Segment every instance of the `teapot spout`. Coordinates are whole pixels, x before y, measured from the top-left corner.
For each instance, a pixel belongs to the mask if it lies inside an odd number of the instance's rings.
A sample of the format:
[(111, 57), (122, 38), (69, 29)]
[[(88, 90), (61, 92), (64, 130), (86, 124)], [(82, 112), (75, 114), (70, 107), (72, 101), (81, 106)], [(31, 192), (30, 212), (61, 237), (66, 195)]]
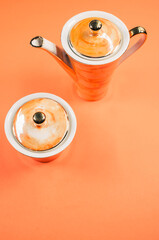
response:
[(30, 42), (31, 46), (38, 48), (40, 48), (46, 51), (54, 57), (57, 61), (65, 70), (71, 77), (75, 79), (75, 72), (73, 68), (69, 57), (64, 50), (55, 45), (55, 44), (40, 36), (35, 36), (37, 37), (32, 38)]

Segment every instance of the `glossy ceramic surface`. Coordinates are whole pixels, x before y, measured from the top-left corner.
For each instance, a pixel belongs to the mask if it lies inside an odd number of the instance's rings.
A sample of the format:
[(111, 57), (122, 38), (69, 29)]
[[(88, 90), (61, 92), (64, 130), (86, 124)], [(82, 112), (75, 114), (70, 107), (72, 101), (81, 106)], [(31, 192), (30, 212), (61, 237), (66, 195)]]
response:
[(71, 62), (76, 73), (75, 84), (76, 90), (79, 96), (84, 99), (88, 101), (94, 101), (99, 100), (105, 96), (108, 90), (110, 79), (111, 81), (111, 76), (118, 64), (117, 60), (112, 63), (111, 63), (104, 65), (98, 66), (81, 64), (73, 59), (71, 59)]
[[(106, 64), (114, 61), (121, 57), (128, 47), (130, 39), (129, 31), (128, 30), (125, 24), (117, 17), (112, 14), (102, 11), (87, 11), (78, 14), (74, 16), (67, 21), (63, 27), (61, 34), (61, 42), (64, 50), (68, 56), (81, 63), (89, 65), (104, 65)], [(92, 57), (82, 56), (76, 53), (72, 49), (70, 45), (70, 35), (71, 31), (74, 27), (77, 24), (82, 21), (87, 21), (85, 20), (89, 18), (98, 19), (104, 19), (109, 22), (113, 27), (113, 29), (115, 25), (121, 35), (121, 39), (120, 46), (117, 51), (112, 52), (112, 54), (104, 56), (105, 57)], [(89, 48), (91, 44), (87, 44), (87, 48)], [(77, 38), (78, 36), (80, 34), (77, 34)], [(113, 37), (110, 38), (113, 39)]]
[[(66, 111), (64, 109), (59, 103), (50, 99), (43, 98), (39, 98), (30, 101), (21, 106), (17, 112), (13, 121), (13, 132), (17, 140), (25, 147), (32, 150), (39, 151), (51, 149), (61, 142), (66, 135), (69, 127), (69, 123)], [(35, 123), (33, 117), (37, 113), (44, 113), (45, 118), (41, 124)]]
[[(108, 20), (103, 18), (98, 18), (91, 17), (93, 18), (87, 18), (82, 20), (75, 24), (71, 30), (70, 35), (70, 41), (71, 45), (76, 52), (89, 57), (101, 57), (106, 56), (111, 54), (119, 48), (121, 41), (121, 34), (119, 30), (115, 24)], [(90, 27), (90, 23), (94, 21), (99, 21), (102, 27), (98, 30), (92, 30)]]

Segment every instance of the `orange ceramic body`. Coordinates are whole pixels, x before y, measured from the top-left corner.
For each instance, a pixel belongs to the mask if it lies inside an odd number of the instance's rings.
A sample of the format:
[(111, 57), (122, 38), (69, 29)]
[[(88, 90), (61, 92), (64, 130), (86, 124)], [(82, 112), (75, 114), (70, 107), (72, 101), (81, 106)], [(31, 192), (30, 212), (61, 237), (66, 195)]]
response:
[(69, 66), (60, 59), (61, 58), (51, 54), (63, 68), (71, 77), (74, 81), (77, 93), (83, 99), (89, 101), (94, 101), (99, 100), (106, 95), (108, 88), (109, 83), (111, 79), (111, 76), (114, 71), (118, 65), (121, 59), (121, 58), (116, 60), (116, 61), (102, 65), (89, 65), (81, 63), (77, 61), (70, 57), (69, 56), (70, 63), (71, 61), (72, 68), (68, 67)]
[(74, 60), (75, 59), (71, 59), (71, 62), (76, 73), (74, 77), (77, 92), (80, 97), (86, 100), (91, 101), (95, 101), (100, 99), (105, 96), (107, 92), (110, 80), (111, 80), (111, 76), (116, 67), (117, 67), (118, 61), (114, 61), (114, 62), (102, 65), (89, 65), (83, 64)]

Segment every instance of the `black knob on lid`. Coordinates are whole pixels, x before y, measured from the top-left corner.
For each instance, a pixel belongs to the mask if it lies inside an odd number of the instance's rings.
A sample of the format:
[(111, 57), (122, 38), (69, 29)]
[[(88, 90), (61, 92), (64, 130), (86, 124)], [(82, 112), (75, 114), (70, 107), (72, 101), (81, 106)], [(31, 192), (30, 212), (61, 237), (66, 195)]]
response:
[(90, 29), (94, 31), (97, 31), (101, 29), (102, 27), (102, 23), (98, 20), (92, 20), (89, 24)]
[(42, 112), (36, 112), (33, 116), (33, 121), (37, 124), (41, 124), (45, 121), (46, 117), (44, 113)]

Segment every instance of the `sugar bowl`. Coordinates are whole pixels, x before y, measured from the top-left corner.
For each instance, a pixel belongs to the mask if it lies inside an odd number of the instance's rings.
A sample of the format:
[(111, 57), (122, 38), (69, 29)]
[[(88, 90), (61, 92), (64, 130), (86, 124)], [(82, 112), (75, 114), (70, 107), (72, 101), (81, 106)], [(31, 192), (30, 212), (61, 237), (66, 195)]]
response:
[(38, 161), (43, 162), (48, 162), (58, 157), (61, 152), (62, 152), (69, 146), (73, 139), (76, 131), (76, 118), (74, 113), (72, 109), (66, 101), (59, 97), (55, 95), (47, 93), (36, 93), (24, 97), (18, 101), (12, 106), (7, 115), (5, 121), (5, 130), (6, 136), (11, 145), (19, 152), (24, 155), (32, 158)]

